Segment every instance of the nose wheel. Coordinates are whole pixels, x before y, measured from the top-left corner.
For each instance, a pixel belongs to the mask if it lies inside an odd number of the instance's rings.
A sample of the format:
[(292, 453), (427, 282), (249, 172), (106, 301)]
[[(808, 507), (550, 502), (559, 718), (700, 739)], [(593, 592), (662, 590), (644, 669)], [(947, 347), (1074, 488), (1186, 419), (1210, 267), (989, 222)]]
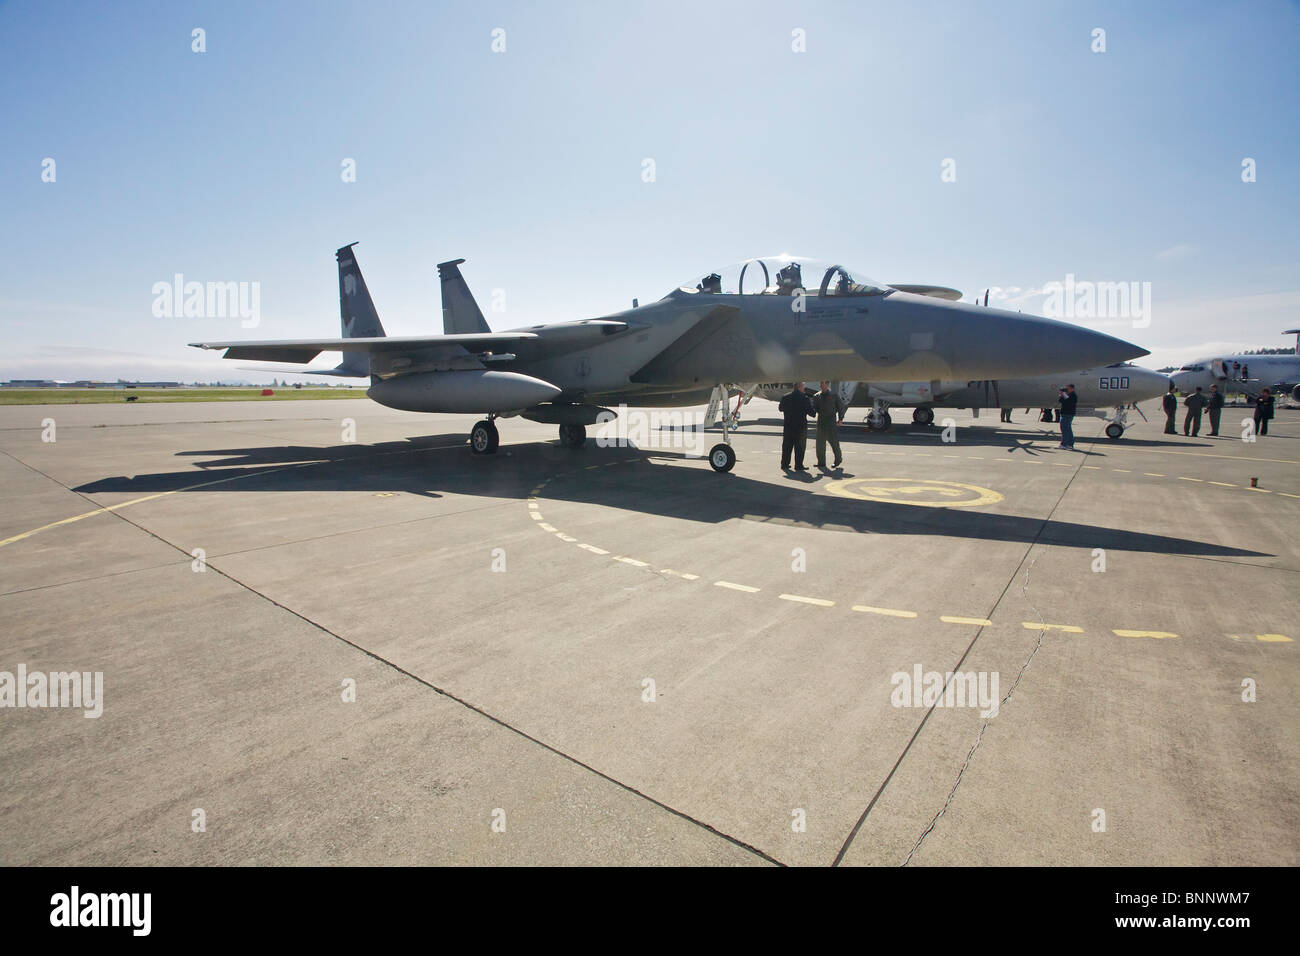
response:
[(723, 433), (723, 442), (715, 445), (710, 451), (708, 458), (710, 465), (715, 472), (723, 473), (730, 472), (736, 463), (736, 455), (729, 442), (729, 426), (731, 422), (731, 417), (727, 412), (726, 403), (729, 392), (727, 384), (719, 384), (715, 393), (722, 395), (722, 413), (721, 421)]

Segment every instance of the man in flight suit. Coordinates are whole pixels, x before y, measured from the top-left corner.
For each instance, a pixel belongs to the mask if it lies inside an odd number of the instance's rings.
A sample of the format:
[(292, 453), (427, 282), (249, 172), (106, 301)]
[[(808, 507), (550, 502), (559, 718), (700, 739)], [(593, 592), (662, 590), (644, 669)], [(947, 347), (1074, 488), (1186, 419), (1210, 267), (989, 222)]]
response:
[(1194, 393), (1184, 400), (1184, 404), (1187, 408), (1183, 428), (1185, 436), (1198, 436), (1201, 423), (1202, 411), (1206, 403), (1201, 387), (1197, 386)]
[(1163, 408), (1166, 415), (1165, 434), (1176, 434), (1176, 415), (1178, 404), (1174, 383), (1170, 381), (1168, 391), (1163, 398)]
[(1224, 397), (1218, 390), (1216, 385), (1212, 384), (1208, 400), (1208, 413), (1210, 425), (1209, 436), (1218, 436), (1222, 410), (1225, 404)]
[(781, 470), (789, 471), (791, 454), (793, 450), (796, 471), (808, 471), (803, 463), (806, 447), (808, 418), (815, 414), (811, 399), (807, 394), (803, 382), (797, 382), (793, 390), (782, 398), (779, 404), (784, 420), (781, 459)]
[(841, 466), (842, 458), (838, 435), (838, 425), (842, 420), (847, 410), (845, 405), (838, 395), (831, 392), (829, 381), (820, 381), (820, 390), (813, 401), (817, 416), (817, 432), (816, 441), (817, 463), (820, 468), (826, 469), (826, 445), (828, 441), (835, 455), (832, 469)]

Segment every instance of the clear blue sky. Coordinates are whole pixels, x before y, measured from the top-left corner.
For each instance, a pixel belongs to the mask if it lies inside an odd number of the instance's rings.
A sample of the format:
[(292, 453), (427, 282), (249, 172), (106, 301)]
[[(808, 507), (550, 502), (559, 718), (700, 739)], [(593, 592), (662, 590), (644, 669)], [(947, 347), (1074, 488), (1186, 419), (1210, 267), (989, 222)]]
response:
[[(435, 262), (458, 257), (486, 313), (492, 289), (505, 290), (507, 313), (487, 315), (497, 329), (597, 315), (656, 298), (680, 281), (748, 256), (785, 251), (844, 262), (882, 281), (1030, 290), (1071, 273), (1084, 280), (1152, 282), (1152, 326), (1128, 333), (1162, 364), (1225, 346), (1285, 345), (1279, 330), (1300, 325), (1300, 88), (1295, 75), (1300, 19), (1296, 3), (806, 3), (680, 3), (0, 3), (0, 154), (2, 379), (17, 377), (231, 378), (233, 365), (183, 346), (199, 339), (334, 336), (339, 331), (334, 249), (352, 241), (390, 335), (441, 331)], [(262, 325), (244, 330), (236, 318), (154, 318), (152, 286), (178, 272), (193, 280), (260, 282)], [(1257, 160), (1258, 182), (1241, 182), (1242, 158)], [(1042, 301), (1005, 292), (1006, 301), (1037, 312)], [(206, 53), (191, 53), (192, 28), (206, 30)], [(41, 182), (43, 158), (56, 159), (57, 182)], [(341, 182), (341, 162), (356, 159), (357, 182)], [(1091, 52), (1093, 28), (1106, 30), (1106, 53)], [(941, 182), (943, 159), (956, 160), (957, 182)], [(506, 30), (506, 53), (492, 53), (492, 30)], [(791, 51), (794, 29), (806, 30), (806, 53)], [(642, 182), (642, 159), (655, 160), (656, 181)]]

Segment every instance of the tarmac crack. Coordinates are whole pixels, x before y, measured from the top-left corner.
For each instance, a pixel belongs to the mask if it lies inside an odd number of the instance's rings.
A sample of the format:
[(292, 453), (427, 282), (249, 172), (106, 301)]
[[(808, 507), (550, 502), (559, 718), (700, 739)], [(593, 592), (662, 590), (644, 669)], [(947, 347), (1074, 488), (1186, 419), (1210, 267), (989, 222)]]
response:
[[(843, 843), (831, 866), (839, 867), (868, 817), (893, 779), (942, 699), (941, 694), (939, 699), (927, 710), (893, 765)], [(1082, 471), (1082, 458), (1050, 509), (1042, 519), (1033, 539), (1027, 547), (1015, 571), (1009, 579), (986, 616), (991, 621), (1029, 556), (1040, 541), (1041, 537), (1074, 481)], [(943, 806), (919, 837), (901, 866), (908, 865), (914, 854), (949, 807), (980, 744), (992, 718), (986, 718), (962, 766)], [(1012, 687), (999, 705), (999, 714), (1003, 703), (1010, 699), (1032, 660), (1042, 645), (1044, 630), (1040, 629), (1037, 643), (1022, 667)], [(952, 669), (954, 677), (986, 629), (982, 624)], [(1028, 586), (1028, 571), (1038, 559), (1034, 558), (1026, 569), (1025, 590)], [(1044, 622), (1040, 611), (1031, 604), (1041, 623)]]

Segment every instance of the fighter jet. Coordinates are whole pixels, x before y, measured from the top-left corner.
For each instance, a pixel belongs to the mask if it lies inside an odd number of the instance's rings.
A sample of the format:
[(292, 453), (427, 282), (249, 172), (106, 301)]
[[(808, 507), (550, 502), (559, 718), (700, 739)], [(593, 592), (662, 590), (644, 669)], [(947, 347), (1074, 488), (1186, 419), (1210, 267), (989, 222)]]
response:
[[(351, 244), (337, 250), (342, 336), (332, 339), (190, 343), (202, 349), (225, 349), (225, 359), (306, 364), (322, 351), (343, 351), (339, 367), (311, 372), (370, 378), (369, 398), (400, 410), (486, 414), (469, 433), (473, 454), (493, 454), (500, 443), (496, 420), (514, 415), (559, 426), (561, 442), (573, 448), (585, 443), (586, 426), (609, 419), (609, 404), (664, 407), (705, 404), (715, 389), (741, 382), (831, 378), (839, 380), (963, 380), (997, 378), (1111, 363), (1146, 355), (1146, 350), (1110, 336), (1052, 320), (950, 301), (951, 290), (928, 286), (889, 286), (844, 266), (784, 255), (751, 259), (675, 287), (656, 302), (600, 317), (493, 333), (460, 272), (463, 258), (440, 263), (444, 335), (386, 337)], [(710, 449), (709, 462), (716, 471), (730, 471), (736, 459), (724, 428), (723, 442)]]
[(1297, 349), (1289, 354), (1285, 353), (1260, 354), (1241, 353), (1204, 358), (1187, 364), (1172, 374), (1171, 378), (1180, 392), (1191, 393), (1199, 385), (1207, 391), (1210, 384), (1218, 384), (1220, 391), (1226, 393), (1229, 389), (1256, 398), (1264, 387), (1272, 388), (1278, 394), (1290, 392), (1292, 400), (1300, 402), (1300, 329), (1284, 330), (1283, 335), (1297, 335)]
[[(1023, 378), (939, 383), (934, 390), (928, 382), (837, 382), (832, 385), (848, 407), (871, 407), (865, 423), (870, 430), (888, 430), (893, 423), (888, 409), (893, 406), (913, 407), (913, 423), (926, 427), (934, 422), (936, 408), (974, 409), (977, 416), (980, 408), (1055, 408), (1060, 387), (1074, 383), (1079, 400), (1076, 415), (1107, 420), (1106, 435), (1115, 441), (1121, 438), (1127, 425), (1128, 410), (1139, 402), (1158, 397), (1166, 391), (1169, 380), (1161, 373), (1120, 362), (1112, 366)], [(791, 389), (789, 385), (774, 383), (757, 388), (754, 393), (775, 401)]]

